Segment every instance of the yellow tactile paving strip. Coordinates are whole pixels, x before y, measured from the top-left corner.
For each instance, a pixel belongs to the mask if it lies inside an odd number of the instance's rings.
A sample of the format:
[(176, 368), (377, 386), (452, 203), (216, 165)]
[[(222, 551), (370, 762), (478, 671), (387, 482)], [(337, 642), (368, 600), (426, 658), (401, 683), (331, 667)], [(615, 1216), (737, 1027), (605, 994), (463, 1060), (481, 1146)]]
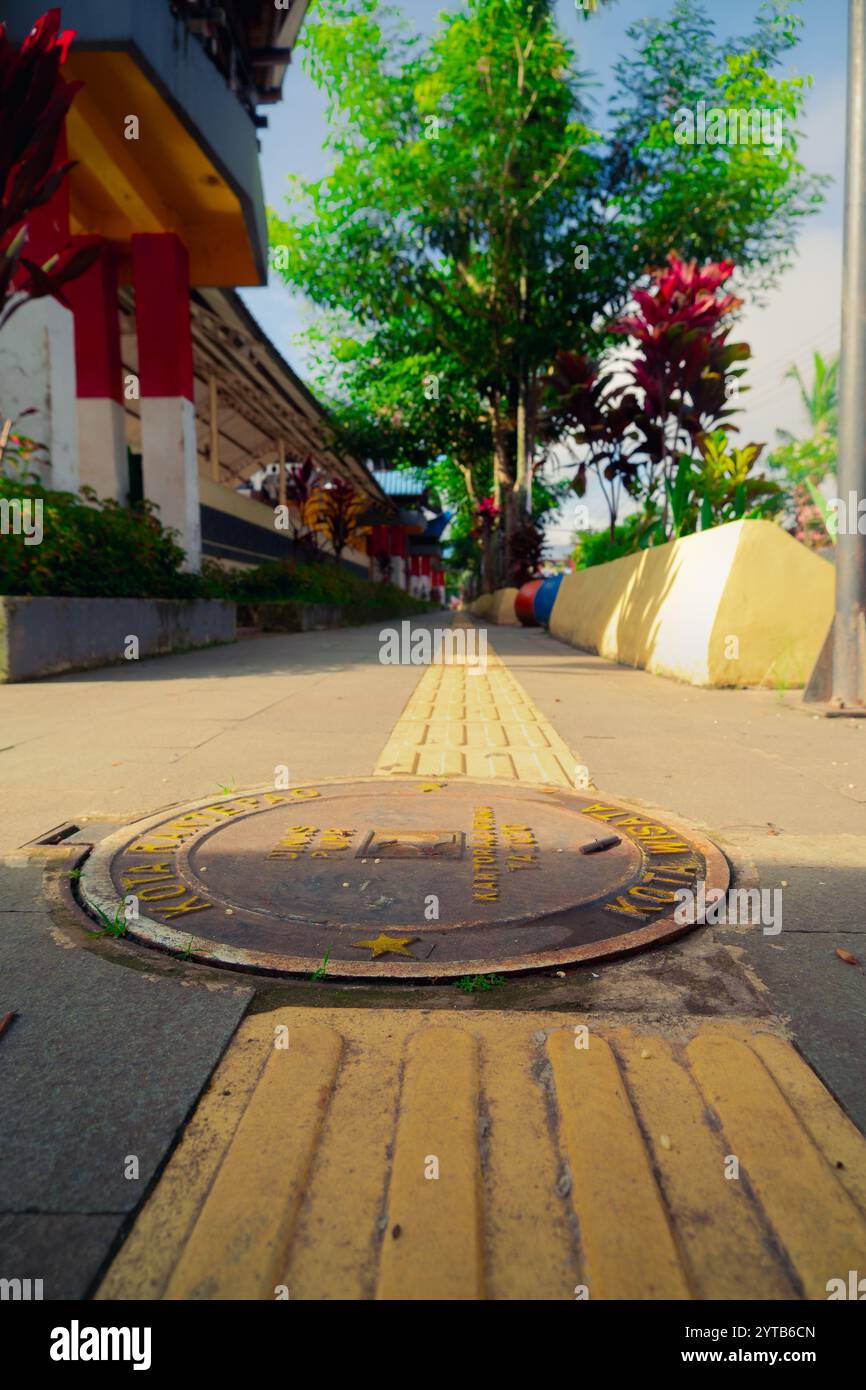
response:
[(433, 665), (427, 669), (393, 731), (375, 769), (375, 775), (411, 774), (435, 777), (469, 777), (479, 779), (503, 779), (575, 787), (576, 758), (493, 651), (488, 649), (486, 672), (471, 675), (471, 667), (463, 665)]
[(866, 1143), (794, 1050), (780, 1038), (729, 1024), (704, 1025), (691, 1040), (676, 1041), (561, 1014), (487, 1011), (433, 1012), (291, 1008), (246, 1019), (98, 1295), (102, 1299), (569, 1299), (689, 1299), (826, 1298), (828, 1281), (866, 1266)]

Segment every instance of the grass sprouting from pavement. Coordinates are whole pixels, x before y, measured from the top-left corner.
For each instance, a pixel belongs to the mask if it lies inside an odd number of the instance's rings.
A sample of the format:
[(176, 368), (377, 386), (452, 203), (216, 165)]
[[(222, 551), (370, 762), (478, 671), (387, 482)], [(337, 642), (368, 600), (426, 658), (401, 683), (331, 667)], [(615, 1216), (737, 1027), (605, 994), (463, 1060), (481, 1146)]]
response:
[(331, 954), (332, 948), (328, 948), (325, 954), (321, 965), (310, 975), (310, 981), (315, 982), (325, 978), (327, 967)]
[(505, 985), (506, 981), (501, 975), (480, 975), (470, 976), (466, 975), (457, 982), (457, 987), (468, 993), (487, 991), (495, 987)]

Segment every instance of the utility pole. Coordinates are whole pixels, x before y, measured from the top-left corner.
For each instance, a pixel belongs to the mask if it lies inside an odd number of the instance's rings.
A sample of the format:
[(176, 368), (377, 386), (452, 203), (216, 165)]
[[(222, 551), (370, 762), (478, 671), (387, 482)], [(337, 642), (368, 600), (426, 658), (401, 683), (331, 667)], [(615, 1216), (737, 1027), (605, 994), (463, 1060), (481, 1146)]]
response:
[(837, 473), (837, 494), (842, 504), (836, 547), (836, 603), (833, 644), (833, 703), (844, 708), (866, 704), (866, 535), (859, 532), (860, 505), (866, 498), (866, 0), (849, 0), (847, 131), (842, 321), (839, 399), (839, 439)]

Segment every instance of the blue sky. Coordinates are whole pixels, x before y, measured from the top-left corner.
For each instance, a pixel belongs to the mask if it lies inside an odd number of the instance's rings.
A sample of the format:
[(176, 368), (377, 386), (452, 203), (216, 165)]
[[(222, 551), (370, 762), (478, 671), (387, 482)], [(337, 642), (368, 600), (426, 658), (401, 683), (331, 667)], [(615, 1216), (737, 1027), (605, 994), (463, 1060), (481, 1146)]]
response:
[[(843, 168), (844, 164), (847, 6), (844, 0), (802, 0), (800, 11), (805, 22), (801, 44), (790, 56), (790, 75), (812, 74), (815, 83), (807, 98), (802, 155), (809, 169), (835, 177), (824, 208), (808, 222), (800, 235), (797, 261), (763, 307), (746, 306), (739, 334), (751, 344), (753, 356), (740, 424), (740, 439), (774, 442), (777, 427), (798, 431), (802, 423), (795, 384), (783, 380), (785, 369), (792, 360), (807, 372), (814, 348), (826, 353), (838, 349), (841, 290)], [(285, 214), (284, 194), (286, 173), (318, 178), (326, 172), (324, 97), (316, 90), (297, 59), (287, 72), (283, 103), (269, 109), (270, 128), (262, 133), (262, 172), (267, 202)], [(564, 30), (578, 42), (581, 61), (599, 84), (595, 91), (600, 126), (614, 62), (631, 47), (625, 29), (639, 17), (661, 17), (670, 12), (670, 0), (624, 0), (587, 22), (578, 16), (573, 0), (558, 0), (557, 9)], [(306, 322), (309, 310), (274, 279), (267, 287), (242, 292), (247, 303), (267, 333), (302, 376), (305, 368), (304, 350), (292, 340)], [(708, 0), (720, 34), (749, 31), (757, 9), (757, 0)], [(444, 7), (440, 0), (395, 0), (399, 7), (420, 32), (430, 32)], [(564, 541), (571, 528), (566, 515), (553, 539)]]

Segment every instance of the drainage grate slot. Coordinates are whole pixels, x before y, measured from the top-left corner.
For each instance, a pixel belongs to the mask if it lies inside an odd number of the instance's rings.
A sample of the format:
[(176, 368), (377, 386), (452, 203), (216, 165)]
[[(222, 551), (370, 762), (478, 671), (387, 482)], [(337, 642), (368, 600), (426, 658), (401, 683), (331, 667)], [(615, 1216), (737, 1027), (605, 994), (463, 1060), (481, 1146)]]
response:
[(81, 827), (73, 822), (67, 822), (51, 830), (34, 840), (27, 843), (23, 848), (46, 845), (56, 845), (68, 839), (80, 831)]

